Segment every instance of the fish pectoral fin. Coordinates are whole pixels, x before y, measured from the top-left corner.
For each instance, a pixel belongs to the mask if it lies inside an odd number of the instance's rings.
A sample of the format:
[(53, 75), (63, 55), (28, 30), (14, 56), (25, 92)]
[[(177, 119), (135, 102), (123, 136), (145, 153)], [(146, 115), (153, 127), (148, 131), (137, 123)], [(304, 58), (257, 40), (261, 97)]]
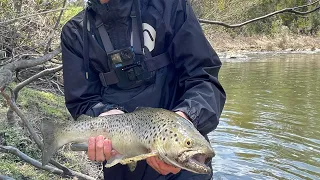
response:
[(133, 172), (135, 169), (137, 165), (137, 162), (132, 162), (127, 164), (128, 166), (130, 171)]
[(128, 164), (133, 163), (138, 161), (143, 160), (149, 157), (157, 156), (159, 154), (157, 153), (151, 152), (153, 153), (144, 154), (129, 158), (128, 158), (121, 160), (121, 161), (120, 163), (124, 165), (124, 164)]
[(124, 155), (116, 154), (118, 155), (112, 156), (108, 161), (107, 159), (107, 163), (105, 165), (106, 168), (109, 168), (119, 163), (121, 163), (122, 159), (123, 161)]
[(85, 121), (90, 120), (93, 118), (91, 116), (85, 115), (84, 114), (80, 115), (77, 119), (77, 121)]
[(153, 152), (152, 153), (144, 154), (137, 156), (129, 158), (123, 159), (126, 157), (123, 155), (118, 154), (114, 156), (113, 156), (109, 159), (105, 165), (106, 168), (109, 168), (119, 163), (123, 165), (125, 165), (127, 164), (130, 170), (133, 171), (136, 167), (137, 161), (143, 160), (149, 157), (157, 156), (158, 154)]

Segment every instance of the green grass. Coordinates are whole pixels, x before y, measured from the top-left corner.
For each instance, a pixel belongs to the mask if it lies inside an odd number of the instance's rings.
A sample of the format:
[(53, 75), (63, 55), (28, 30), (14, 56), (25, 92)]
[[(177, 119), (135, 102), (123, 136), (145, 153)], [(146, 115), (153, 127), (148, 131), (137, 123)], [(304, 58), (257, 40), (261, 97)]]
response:
[[(39, 128), (38, 126), (42, 118), (47, 118), (62, 121), (70, 118), (69, 114), (64, 105), (64, 97), (55, 95), (50, 93), (31, 89), (29, 88), (24, 88), (19, 94), (17, 104), (29, 121), (37, 131)], [(41, 160), (41, 152), (33, 141), (28, 136), (28, 131), (20, 126), (21, 122), (18, 116), (16, 117), (19, 122), (15, 127), (9, 127), (6, 122), (6, 113), (8, 108), (2, 97), (0, 97), (0, 144), (6, 146), (13, 146), (29, 156), (39, 161)], [(0, 153), (0, 174), (15, 178), (16, 179), (37, 179), (42, 180), (61, 179), (61, 177), (54, 175), (43, 170), (39, 170), (32, 166), (22, 161), (16, 156), (4, 153)], [(85, 160), (78, 155), (80, 154), (73, 152), (60, 150), (54, 157), (57, 161), (74, 170), (85, 172), (90, 170), (85, 164)]]
[(23, 110), (30, 110), (38, 112), (43, 115), (47, 117), (53, 118), (57, 118), (63, 120), (67, 119), (70, 117), (64, 103), (64, 97), (60, 96), (57, 96), (51, 93), (40, 91), (33, 90), (28, 88), (25, 88), (20, 92), (19, 97), (17, 103), (21, 106)]

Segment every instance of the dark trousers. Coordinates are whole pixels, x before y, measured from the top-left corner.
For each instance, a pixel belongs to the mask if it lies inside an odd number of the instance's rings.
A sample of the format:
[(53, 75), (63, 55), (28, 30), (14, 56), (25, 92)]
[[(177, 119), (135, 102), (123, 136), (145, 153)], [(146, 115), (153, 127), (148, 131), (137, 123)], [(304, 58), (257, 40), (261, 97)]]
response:
[(177, 174), (176, 175), (172, 174), (171, 173), (166, 176), (162, 176), (151, 167), (147, 165), (146, 161), (139, 161), (135, 170), (135, 171), (131, 172), (127, 166), (124, 166), (119, 164), (111, 168), (104, 168), (104, 179), (107, 180), (210, 180), (212, 175), (195, 174), (188, 171), (182, 170)]

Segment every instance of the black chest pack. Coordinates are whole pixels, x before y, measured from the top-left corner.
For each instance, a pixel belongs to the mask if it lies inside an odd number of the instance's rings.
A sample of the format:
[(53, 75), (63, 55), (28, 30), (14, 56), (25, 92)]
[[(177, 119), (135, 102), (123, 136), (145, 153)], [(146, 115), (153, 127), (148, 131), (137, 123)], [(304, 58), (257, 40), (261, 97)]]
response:
[[(170, 58), (167, 52), (151, 58), (151, 53), (148, 51), (146, 56), (143, 36), (143, 32), (140, 7), (139, 0), (133, 0), (133, 5), (130, 16), (131, 17), (132, 33), (132, 46), (125, 48), (119, 49), (115, 49), (111, 41), (108, 33), (105, 27), (105, 25), (97, 15), (95, 21), (95, 25), (99, 33), (104, 49), (107, 54), (109, 68), (107, 72), (100, 72), (99, 77), (102, 85), (106, 87), (111, 86), (115, 86), (121, 89), (130, 89), (138, 87), (145, 84), (153, 84), (155, 80), (155, 72), (159, 69), (165, 67), (171, 63)], [(84, 61), (87, 62), (87, 68), (89, 68), (89, 63), (88, 41), (86, 41), (88, 37), (88, 33), (84, 32)], [(84, 27), (87, 27), (87, 20), (84, 20)], [(86, 73), (86, 78), (88, 78), (88, 70)]]

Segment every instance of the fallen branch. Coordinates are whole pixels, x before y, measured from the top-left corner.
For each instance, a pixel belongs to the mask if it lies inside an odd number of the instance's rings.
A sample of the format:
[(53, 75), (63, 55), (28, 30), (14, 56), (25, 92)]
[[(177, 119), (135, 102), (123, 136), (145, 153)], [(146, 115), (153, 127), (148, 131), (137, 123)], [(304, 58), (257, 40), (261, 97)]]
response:
[(28, 18), (39, 15), (50, 13), (63, 10), (67, 8), (58, 8), (60, 9), (51, 10), (38, 13), (24, 16), (12, 19), (6, 21), (0, 22), (0, 25), (7, 25), (11, 23), (16, 21), (16, 20)]
[(1, 175), (0, 176), (0, 180), (15, 180), (12, 178), (7, 176)]
[[(30, 77), (24, 81), (18, 84), (13, 90), (13, 96), (16, 102), (16, 99), (17, 101), (19, 91), (24, 87), (34, 81), (43, 76), (47, 75), (51, 73), (54, 73), (61, 70), (62, 69), (62, 65), (54, 68), (44, 70)], [(8, 111), (7, 112), (7, 120), (10, 126), (13, 126), (16, 122), (16, 121), (13, 114), (14, 112), (11, 107), (10, 107)]]
[(28, 156), (16, 148), (11, 146), (4, 146), (0, 145), (0, 152), (7, 153), (9, 153), (17, 156), (24, 161), (40, 169), (48, 171), (58, 175), (63, 175), (63, 171), (59, 169), (46, 165), (47, 166), (42, 166), (42, 164), (38, 161)]
[(41, 77), (46, 76), (46, 75), (60, 71), (62, 69), (62, 65), (60, 65), (60, 66), (49, 69), (44, 70), (30, 77), (24, 81), (20, 83), (14, 88), (13, 92), (15, 99), (16, 100), (17, 100), (18, 94), (21, 89), (27, 85)]
[(61, 89), (59, 84), (56, 82), (52, 80), (51, 81), (52, 83), (56, 85), (61, 94), (64, 95), (64, 93)]
[[(17, 156), (21, 159), (30, 164), (40, 169), (45, 170), (50, 172), (61, 176), (65, 176), (64, 171), (61, 170), (48, 165), (44, 166), (38, 161), (28, 156), (16, 148), (11, 146), (4, 146), (0, 145), (0, 152), (7, 153), (9, 153)], [(87, 175), (72, 171), (73, 175), (83, 179), (92, 180), (94, 180), (94, 178)]]
[[(27, 128), (30, 134), (32, 139), (34, 140), (38, 147), (38, 148), (42, 150), (43, 148), (43, 144), (36, 132), (22, 112), (17, 106), (15, 103), (15, 99), (12, 90), (11, 93), (11, 97), (12, 95), (11, 99), (10, 96), (4, 92), (4, 88), (1, 89), (1, 94), (5, 99), (9, 105), (12, 110), (20, 117), (24, 124)], [(50, 162), (52, 165), (62, 170), (63, 174), (63, 175), (74, 176), (86, 179), (93, 179), (93, 178), (84, 174), (77, 172), (71, 170), (57, 162), (51, 159)]]
[(29, 60), (13, 61), (15, 62), (10, 63), (5, 65), (0, 68), (0, 87), (1, 89), (11, 82), (12, 78), (12, 75), (14, 71), (31, 67), (41, 64), (42, 64), (48, 61), (61, 52), (61, 48), (59, 46), (58, 48), (51, 52), (41, 57), (35, 59)]
[(308, 14), (316, 11), (320, 9), (320, 5), (315, 8), (309, 11), (304, 12), (300, 11), (298, 11), (296, 10), (305, 7), (310, 6), (316, 3), (320, 2), (320, 0), (319, 0), (312, 3), (301, 6), (291, 8), (287, 8), (277, 11), (270, 13), (266, 15), (249, 20), (242, 23), (236, 24), (231, 25), (220, 21), (214, 21), (203, 19), (199, 19), (200, 24), (201, 23), (210, 24), (214, 24), (223, 26), (227, 28), (234, 28), (243, 26), (247, 24), (261, 20), (275, 15), (278, 14), (288, 12), (288, 13), (292, 13), (302, 15)]
[(24, 124), (27, 128), (30, 134), (32, 139), (35, 141), (39, 148), (40, 149), (42, 149), (43, 145), (43, 144), (39, 137), (34, 129), (28, 121), (27, 119), (21, 111), (17, 106), (15, 103), (15, 99), (12, 91), (11, 90), (12, 97), (11, 97), (3, 91), (5, 90), (3, 88), (1, 91), (1, 94), (5, 99), (12, 110), (17, 113), (18, 116), (20, 117)]

